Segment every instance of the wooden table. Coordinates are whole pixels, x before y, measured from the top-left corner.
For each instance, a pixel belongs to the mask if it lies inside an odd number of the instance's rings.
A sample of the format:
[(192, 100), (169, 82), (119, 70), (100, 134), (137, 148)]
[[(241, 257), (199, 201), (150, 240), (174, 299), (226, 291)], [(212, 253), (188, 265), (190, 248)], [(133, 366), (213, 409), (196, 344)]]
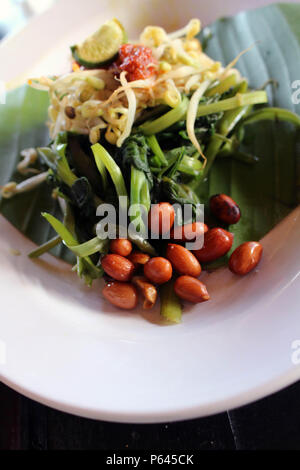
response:
[(54, 410), (27, 399), (0, 383), (0, 450), (12, 450), (16, 449), (29, 450), (63, 449), (68, 450), (78, 449), (123, 450), (162, 450), (182, 451), (236, 449), (300, 449), (300, 382), (283, 391), (249, 406), (210, 417), (175, 423), (153, 424), (149, 425), (119, 424), (80, 418)]

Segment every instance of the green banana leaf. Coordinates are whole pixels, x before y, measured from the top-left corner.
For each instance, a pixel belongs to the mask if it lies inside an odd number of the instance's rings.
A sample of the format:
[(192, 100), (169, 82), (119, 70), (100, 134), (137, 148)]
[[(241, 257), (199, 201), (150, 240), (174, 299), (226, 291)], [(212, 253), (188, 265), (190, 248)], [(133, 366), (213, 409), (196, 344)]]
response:
[[(230, 195), (240, 204), (242, 215), (240, 223), (229, 228), (235, 235), (234, 247), (247, 240), (257, 240), (261, 238), (294, 208), (299, 201), (300, 165), (300, 132), (293, 125), (277, 122), (260, 122), (246, 127), (245, 145), (244, 150), (259, 157), (259, 162), (252, 166), (236, 161), (216, 161), (212, 168), (206, 187), (200, 189), (205, 200), (210, 195), (222, 192)], [(290, 4), (276, 4), (264, 8), (243, 12), (232, 18), (222, 18), (210, 26), (211, 37), (208, 41), (205, 52), (216, 60), (226, 64), (233, 60), (240, 52), (253, 45), (252, 49), (244, 54), (237, 63), (237, 67), (244, 76), (248, 78), (249, 86), (254, 89), (259, 88), (269, 80), (274, 80), (279, 85), (267, 86), (269, 105), (286, 108), (300, 115), (300, 99), (298, 104), (292, 103), (292, 94), (296, 91), (291, 86), (300, 76), (300, 5)]]
[[(199, 190), (204, 203), (210, 195), (222, 192), (229, 194), (239, 203), (242, 213), (242, 219), (237, 225), (230, 228), (235, 234), (235, 246), (246, 240), (257, 240), (261, 238), (296, 206), (298, 201), (297, 192), (299, 183), (300, 133), (291, 124), (283, 123), (260, 122), (247, 126), (244, 146), (246, 151), (259, 157), (259, 162), (253, 166), (226, 158), (217, 160), (212, 169), (208, 180)], [(268, 86), (269, 105), (290, 109), (300, 115), (300, 104), (292, 103), (292, 82), (300, 79), (300, 5), (290, 4), (278, 4), (260, 9), (241, 13), (232, 18), (222, 18), (209, 27), (213, 36), (208, 40), (206, 53), (226, 65), (242, 51), (254, 44), (253, 48), (242, 56), (238, 62), (237, 67), (248, 80), (251, 88), (258, 88), (271, 79), (278, 81), (278, 87)], [(48, 144), (49, 139), (46, 126), (48, 100), (47, 93), (33, 90), (25, 86), (8, 93), (6, 105), (0, 105), (0, 186), (11, 180), (20, 180), (20, 176), (14, 172), (20, 157), (20, 151), (25, 148), (39, 146)], [(9, 200), (0, 200), (0, 211), (16, 227), (37, 244), (43, 243), (54, 235), (50, 226), (41, 216), (41, 212), (60, 213), (45, 183), (40, 188)], [(71, 261), (70, 255), (62, 245), (53, 250), (54, 254), (66, 260)]]

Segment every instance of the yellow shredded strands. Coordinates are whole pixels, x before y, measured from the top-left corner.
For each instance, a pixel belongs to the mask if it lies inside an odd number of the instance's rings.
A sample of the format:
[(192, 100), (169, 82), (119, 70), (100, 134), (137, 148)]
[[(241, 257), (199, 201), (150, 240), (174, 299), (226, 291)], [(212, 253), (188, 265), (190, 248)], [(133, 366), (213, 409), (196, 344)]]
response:
[(250, 51), (255, 45), (255, 43), (253, 44), (244, 50), (239, 53), (234, 60), (230, 62), (225, 68), (221, 77), (222, 78), (224, 78), (229, 70), (233, 68), (241, 57), (246, 53)]
[(117, 147), (121, 147), (125, 139), (130, 135), (135, 118), (136, 108), (136, 97), (134, 92), (131, 87), (127, 87), (126, 72), (122, 71), (120, 75), (120, 80), (121, 84), (124, 88), (125, 93), (128, 101), (128, 114), (126, 120), (126, 124), (123, 132), (117, 141)]
[(187, 81), (185, 85), (185, 86), (184, 90), (187, 95), (193, 87), (200, 82), (201, 78), (201, 76), (200, 74), (196, 74), (196, 75), (191, 76)]
[(203, 95), (211, 82), (207, 80), (202, 83), (192, 96), (190, 101), (189, 106), (187, 113), (187, 118), (186, 123), (187, 133), (191, 141), (195, 147), (202, 157), (205, 163), (206, 159), (203, 153), (200, 145), (196, 137), (194, 128), (197, 115), (197, 111), (200, 99)]
[(38, 157), (37, 150), (33, 148), (29, 148), (22, 151), (21, 150), (21, 155), (22, 159), (20, 163), (18, 163), (17, 167), (17, 171), (21, 174), (26, 175), (30, 173), (39, 173), (38, 169), (30, 168), (29, 166), (35, 163)]

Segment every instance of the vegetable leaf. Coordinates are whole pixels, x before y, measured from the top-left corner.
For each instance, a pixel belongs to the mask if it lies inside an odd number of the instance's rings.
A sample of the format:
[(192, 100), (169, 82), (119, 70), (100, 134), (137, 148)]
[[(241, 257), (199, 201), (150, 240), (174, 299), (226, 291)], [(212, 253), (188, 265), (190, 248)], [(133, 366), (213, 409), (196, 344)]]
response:
[(149, 147), (145, 137), (141, 134), (134, 134), (126, 139), (122, 145), (121, 152), (122, 164), (124, 168), (129, 168), (129, 166), (134, 165), (136, 169), (142, 171), (145, 175), (150, 185), (150, 189), (153, 185), (153, 179), (151, 171), (149, 165), (148, 161), (148, 157)]

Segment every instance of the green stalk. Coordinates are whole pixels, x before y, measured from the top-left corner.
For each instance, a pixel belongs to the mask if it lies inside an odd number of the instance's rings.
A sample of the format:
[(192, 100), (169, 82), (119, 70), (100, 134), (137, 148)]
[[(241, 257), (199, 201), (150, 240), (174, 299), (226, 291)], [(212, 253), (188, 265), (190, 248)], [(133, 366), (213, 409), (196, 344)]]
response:
[(253, 91), (255, 92), (243, 93), (237, 93), (234, 97), (226, 99), (216, 102), (208, 104), (201, 104), (198, 106), (197, 117), (203, 116), (207, 115), (226, 111), (250, 105), (265, 103), (268, 101), (266, 91)]
[(263, 120), (284, 121), (289, 122), (296, 125), (300, 127), (300, 117), (296, 114), (288, 110), (274, 107), (270, 107), (259, 110), (252, 113), (243, 120), (240, 125), (242, 126), (245, 124), (256, 122)]
[(37, 150), (39, 154), (46, 164), (50, 168), (55, 172), (57, 172), (58, 177), (66, 184), (70, 187), (73, 185), (78, 178), (71, 170), (68, 163), (66, 158), (60, 150), (59, 154), (55, 152), (50, 148), (46, 147), (38, 148)]
[(91, 146), (97, 167), (101, 161), (109, 173), (112, 179), (116, 189), (118, 196), (124, 196), (126, 201), (125, 205), (126, 205), (123, 209), (127, 210), (128, 204), (128, 196), (123, 176), (121, 170), (114, 160), (106, 150), (103, 146), (98, 143)]
[(107, 171), (105, 166), (101, 159), (99, 157), (95, 157), (95, 159), (96, 165), (101, 176), (103, 189), (103, 192), (106, 192), (108, 185)]
[(151, 198), (150, 193), (148, 180), (145, 178), (141, 188), (140, 195), (140, 200), (142, 205), (146, 207), (147, 213), (149, 212), (151, 205)]
[(139, 248), (139, 250), (152, 256), (156, 256), (157, 254), (155, 249), (154, 248), (147, 240), (137, 233), (133, 234), (128, 233), (128, 234), (127, 238), (134, 244)]
[(64, 224), (50, 214), (46, 213), (42, 213), (42, 216), (51, 224), (53, 228), (58, 234), (62, 239), (64, 243), (67, 247), (70, 247), (78, 245), (78, 243), (74, 236), (71, 233), (64, 225)]
[(108, 243), (108, 240), (102, 240), (97, 237), (94, 237), (94, 238), (84, 243), (75, 246), (69, 247), (76, 255), (76, 256), (80, 257), (85, 258), (94, 254), (100, 252), (100, 253), (105, 251)]
[(205, 96), (210, 97), (216, 94), (220, 94), (220, 95), (227, 91), (232, 87), (236, 86), (238, 82), (238, 78), (237, 78), (236, 74), (231, 74), (219, 83), (214, 86), (211, 87), (206, 91)]
[(182, 147), (182, 148), (181, 152), (179, 156), (176, 160), (174, 164), (171, 168), (167, 175), (171, 180), (175, 174), (179, 168), (179, 167), (182, 162), (184, 156), (185, 148), (186, 147)]
[(180, 323), (182, 318), (182, 310), (180, 301), (174, 290), (174, 281), (170, 281), (163, 285), (160, 289), (160, 299), (161, 307), (160, 312), (161, 316), (168, 320), (168, 321), (176, 323)]
[[(150, 205), (150, 198), (149, 189), (147, 193), (148, 184), (145, 175), (142, 171), (137, 169), (134, 165), (131, 165), (130, 200), (130, 205), (140, 205), (144, 204), (149, 211)], [(141, 233), (145, 234), (146, 228), (143, 219), (141, 209), (135, 215), (131, 215), (130, 218), (131, 222), (133, 222), (136, 227)], [(146, 184), (146, 190), (144, 189)]]
[(49, 251), (53, 248), (61, 243), (62, 241), (61, 237), (58, 235), (41, 245), (39, 247), (28, 254), (28, 257), (32, 259), (37, 258), (41, 256)]
[[(217, 133), (211, 137), (210, 142), (206, 150), (205, 155), (207, 159), (205, 167), (201, 177), (202, 181), (206, 177), (212, 165), (224, 142), (222, 136), (225, 137), (234, 129), (238, 122), (239, 122), (248, 114), (252, 107), (249, 103), (248, 105), (229, 110), (223, 114), (224, 115), (220, 121), (218, 129), (219, 137)], [(250, 93), (246, 93), (249, 84), (245, 81), (240, 84), (238, 96), (243, 97), (258, 93), (259, 92)], [(230, 98), (229, 100), (233, 100), (236, 99), (237, 94), (234, 98)]]
[[(42, 215), (52, 226), (61, 238), (64, 243), (70, 250), (74, 249), (78, 252), (79, 245), (76, 239), (69, 230), (65, 227), (63, 223), (50, 214), (46, 213), (42, 213)], [(84, 256), (86, 257), (79, 258), (83, 261), (78, 264), (77, 262), (77, 268), (81, 275), (85, 275), (86, 279), (90, 284), (92, 279), (100, 278), (103, 274), (103, 270), (94, 265), (94, 264), (88, 256)], [(84, 266), (86, 266), (88, 270), (87, 276), (84, 273)]]
[(224, 142), (221, 136), (226, 136), (233, 130), (236, 125), (249, 111), (250, 107), (246, 106), (246, 107), (230, 111), (228, 115), (226, 112), (220, 122), (219, 129), (220, 136), (217, 134), (213, 135), (211, 138), (205, 154), (207, 161), (201, 178), (204, 179), (207, 175), (213, 163), (215, 158), (219, 152)]
[(161, 167), (161, 162), (158, 157), (154, 156), (150, 158), (150, 166), (151, 172), (153, 168), (154, 170), (155, 171), (160, 171)]
[(162, 167), (163, 166), (167, 166), (168, 164), (168, 162), (159, 144), (155, 135), (150, 135), (152, 136), (147, 137), (147, 140), (148, 144), (152, 151), (154, 155), (159, 161)]
[(67, 202), (66, 201), (65, 207), (63, 223), (64, 225), (74, 237), (76, 239), (75, 220), (74, 215), (69, 203)]
[(256, 163), (260, 160), (257, 156), (243, 152), (235, 150), (230, 151), (224, 148), (217, 154), (217, 158), (231, 158), (238, 161), (248, 164), (254, 164)]
[(186, 114), (188, 107), (189, 99), (185, 96), (183, 96), (181, 102), (173, 109), (162, 116), (152, 121), (149, 121), (141, 125), (139, 129), (143, 134), (147, 136), (151, 135), (156, 134), (166, 129), (184, 118)]
[(57, 232), (65, 245), (78, 256), (84, 258), (96, 253), (104, 250), (107, 244), (107, 240), (102, 240), (96, 237), (84, 243), (79, 244), (75, 238), (71, 233), (64, 225), (64, 224), (54, 217), (46, 213), (42, 214)]
[(197, 158), (184, 155), (184, 156), (178, 167), (178, 171), (193, 176), (199, 176), (203, 169), (203, 163)]

